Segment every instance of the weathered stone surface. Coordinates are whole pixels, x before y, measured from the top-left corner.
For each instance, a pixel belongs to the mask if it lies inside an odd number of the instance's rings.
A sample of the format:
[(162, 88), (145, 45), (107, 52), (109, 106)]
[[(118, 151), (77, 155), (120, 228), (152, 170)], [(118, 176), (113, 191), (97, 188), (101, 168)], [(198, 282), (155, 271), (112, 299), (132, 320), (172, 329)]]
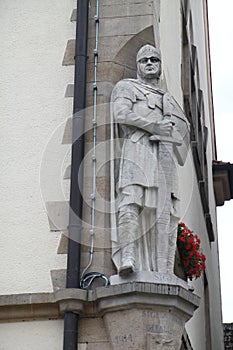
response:
[(180, 349), (181, 339), (185, 320), (172, 310), (155, 307), (150, 309), (138, 309), (123, 311), (118, 311), (113, 314), (111, 313), (104, 316), (105, 323), (111, 338), (113, 350), (121, 348), (126, 349), (141, 350), (162, 349), (166, 349), (166, 347), (161, 347), (162, 344), (169, 344), (169, 348), (176, 350)]
[(68, 84), (66, 88), (65, 95), (65, 97), (73, 97), (74, 95), (74, 84)]
[(95, 290), (92, 296), (97, 302), (99, 312), (103, 313), (103, 317), (107, 330), (112, 349), (117, 349), (121, 348), (139, 350), (164, 349), (168, 346), (175, 350), (180, 350), (181, 338), (184, 329), (185, 323), (192, 315), (194, 311), (199, 305), (199, 298), (195, 295), (181, 287), (174, 285), (166, 285), (151, 283), (144, 283), (136, 282), (134, 283), (128, 283), (107, 288)]
[[(109, 62), (99, 62), (97, 68), (97, 82), (102, 81), (109, 81), (113, 83), (115, 83), (121, 79), (123, 78), (124, 72), (124, 66), (115, 63)], [(93, 63), (89, 62), (87, 66), (87, 82), (93, 82), (94, 74), (94, 68)]]
[[(111, 37), (125, 35), (125, 33), (134, 35), (143, 30), (150, 25), (152, 25), (152, 21), (153, 19), (152, 15), (138, 15), (134, 17), (128, 16), (127, 16), (119, 18), (119, 17), (108, 18), (104, 18), (101, 20), (101, 24), (99, 30), (99, 37)], [(90, 20), (89, 33), (89, 37), (91, 38), (95, 37), (95, 26), (93, 26)], [(109, 31), (110, 26), (111, 27), (111, 31)]]
[(66, 312), (73, 312), (78, 314), (83, 313), (84, 309), (86, 305), (87, 291), (86, 291), (79, 289), (59, 289), (55, 294), (55, 299), (59, 306), (60, 313), (63, 314)]
[(62, 140), (62, 144), (71, 144), (72, 142), (72, 119), (70, 118), (68, 118), (66, 122), (66, 124), (64, 130), (63, 138)]
[(69, 202), (61, 201), (55, 201), (53, 202), (47, 202), (46, 204), (46, 208), (49, 221), (50, 229), (52, 231), (62, 231), (66, 230), (68, 226), (69, 212)]
[[(135, 4), (135, 0), (108, 0), (110, 1), (106, 0), (104, 0), (101, 2), (101, 6), (108, 6), (123, 5), (127, 2), (128, 5), (133, 4)], [(142, 3), (143, 5), (144, 1), (143, 1), (141, 0), (137, 0), (137, 3)], [(148, 2), (148, 0), (145, 1), (146, 2)]]
[(54, 297), (53, 293), (29, 293), (31, 294), (26, 294), (4, 295), (0, 296), (0, 320), (3, 321), (29, 320), (43, 318), (55, 318), (59, 317), (59, 310), (58, 306), (54, 301)]
[(115, 311), (121, 309), (127, 309), (129, 306), (130, 300), (139, 305), (148, 306), (154, 303), (155, 305), (174, 307), (179, 310), (182, 310), (186, 314), (191, 316), (193, 312), (199, 305), (199, 297), (182, 287), (173, 285), (141, 282), (128, 282), (118, 285), (114, 285), (107, 288), (97, 288), (92, 296), (92, 300), (98, 300), (98, 311), (103, 314), (107, 311)]
[(44, 303), (46, 304), (31, 304), (25, 305), (0, 307), (0, 321), (9, 322), (9, 321), (13, 321), (15, 322), (20, 321), (51, 318), (55, 319), (59, 317), (59, 310), (58, 305), (54, 304), (50, 304)]
[(90, 343), (87, 342), (83, 343), (79, 343), (78, 345), (78, 349), (81, 350), (111, 350), (110, 344), (107, 342), (88, 342)]
[(71, 177), (71, 165), (68, 165), (68, 166), (65, 171), (63, 178), (64, 180), (72, 178)]
[(52, 283), (53, 287), (53, 290), (56, 291), (60, 289), (64, 289), (66, 285), (66, 269), (59, 269), (55, 270), (50, 270)]
[[(122, 36), (105, 37), (101, 38), (100, 43), (99, 41), (98, 58), (98, 64), (100, 64), (100, 62), (114, 62), (114, 58), (122, 47), (134, 36), (131, 35), (122, 35)], [(95, 47), (96, 43), (94, 38), (90, 38), (88, 44), (88, 50), (89, 58), (88, 62), (93, 62), (94, 60), (94, 56), (93, 51)], [(109, 46), (109, 40), (111, 40), (111, 46)], [(124, 62), (125, 65), (127, 65), (127, 62)]]
[(72, 22), (76, 21), (77, 13), (77, 9), (74, 9), (72, 12), (70, 19), (71, 23)]
[[(114, 36), (110, 38), (108, 37), (102, 37), (99, 43), (98, 65), (102, 62), (106, 62), (115, 63), (119, 64), (126, 68), (136, 70), (135, 56), (140, 47), (148, 43), (153, 44), (154, 40), (153, 26), (149, 24), (140, 32), (136, 35), (124, 35)], [(93, 51), (95, 47), (95, 38), (90, 38), (88, 45), (88, 52), (89, 58), (88, 62), (90, 63), (94, 61)], [(109, 40), (111, 40), (111, 46), (109, 46)], [(128, 77), (125, 74), (124, 78)]]
[[(97, 87), (98, 95), (102, 95), (110, 97), (111, 93), (112, 90), (114, 85), (110, 82), (99, 82), (97, 85)], [(93, 95), (93, 83), (88, 83), (87, 86), (87, 95)]]
[(111, 346), (110, 345), (108, 342), (101, 342), (97, 343), (88, 343), (87, 346), (87, 350), (111, 350)]
[(126, 17), (128, 17), (140, 15), (151, 15), (152, 13), (152, 1), (147, 1), (143, 2), (136, 2), (129, 4), (128, 2), (127, 4), (123, 3), (119, 4), (115, 3), (114, 4), (102, 5), (101, 8), (100, 14), (100, 18), (109, 17), (107, 18), (118, 17), (123, 17), (122, 14)]
[[(151, 14), (152, 12), (152, 1), (139, 2), (139, 1), (135, 3), (122, 1), (117, 3), (115, 2), (109, 1), (109, 3), (100, 3), (99, 8), (100, 9), (99, 14), (99, 19), (106, 18), (118, 17), (131, 16), (144, 15)], [(95, 4), (91, 2), (90, 3), (89, 16), (90, 18), (94, 17), (94, 16), (96, 12)], [(76, 10), (74, 10), (71, 17), (72, 21), (76, 21)]]
[[(108, 277), (109, 276), (113, 273), (114, 269), (114, 267), (111, 261), (111, 254), (110, 250), (106, 249), (99, 250), (98, 248), (95, 248), (93, 258), (93, 262), (90, 269), (87, 272), (93, 271), (102, 273)], [(82, 256), (82, 260), (81, 271), (84, 269), (88, 262), (90, 257), (89, 252), (83, 252)], [(104, 280), (100, 279), (99, 281), (99, 285), (97, 286), (104, 286)], [(104, 266), (102, 267), (100, 269), (100, 266)]]
[[(92, 208), (91, 204), (92, 204), (91, 200), (85, 200), (83, 211), (83, 226), (84, 230), (87, 230), (91, 228), (91, 222)], [(99, 211), (95, 209), (97, 214), (95, 218), (95, 228), (97, 228), (104, 229), (105, 227), (106, 218), (103, 212), (101, 213), (97, 212)]]
[(54, 297), (53, 293), (29, 293), (25, 294), (21, 294), (5, 295), (1, 295), (0, 298), (0, 307), (7, 306), (15, 306), (31, 304), (42, 304), (53, 303), (54, 301)]
[[(110, 137), (110, 111), (109, 96), (103, 96), (98, 95), (97, 99), (98, 103), (96, 110), (96, 128), (95, 133), (98, 150), (101, 147), (102, 150), (105, 146), (104, 155), (109, 149), (109, 142), (107, 141)], [(93, 148), (93, 143), (94, 135), (94, 126), (93, 122), (94, 118), (94, 113), (93, 106), (89, 106), (86, 110), (85, 125), (85, 139), (86, 143), (85, 146), (85, 155)], [(93, 96), (88, 95), (88, 102), (93, 102)], [(107, 103), (101, 103), (101, 100), (106, 101), (107, 99)], [(98, 145), (98, 143), (105, 141), (107, 142)]]
[(75, 39), (70, 39), (69, 41), (68, 39), (67, 45), (65, 51), (64, 57), (62, 63), (63, 66), (74, 65), (75, 63), (74, 59), (75, 53)]
[(138, 281), (136, 282), (152, 283), (156, 283), (160, 284), (165, 285), (179, 286), (187, 290), (189, 289), (189, 287), (187, 283), (183, 280), (172, 274), (167, 274), (155, 272), (147, 271), (140, 271), (131, 274), (124, 277), (124, 276), (115, 275), (110, 278), (111, 285), (116, 285), (128, 282), (133, 282)]
[[(100, 212), (104, 213), (106, 209), (106, 205), (107, 205), (110, 198), (109, 197), (110, 181), (109, 177), (98, 177), (100, 176), (96, 177), (96, 183), (95, 200), (97, 204), (96, 206)], [(91, 180), (92, 182), (92, 178), (93, 177), (89, 176), (85, 178), (85, 182), (84, 187), (86, 192), (86, 196), (84, 196), (84, 198), (88, 204), (89, 202), (90, 196), (93, 190)], [(92, 171), (91, 166), (86, 169), (89, 170), (89, 174), (93, 172)]]
[[(94, 230), (94, 240), (95, 256), (98, 251), (106, 249), (110, 250), (111, 245), (110, 240), (110, 228), (98, 227), (98, 222), (96, 220)], [(89, 223), (85, 224), (84, 222), (83, 226), (82, 235), (82, 239), (83, 251), (87, 251), (90, 247), (91, 243), (91, 238), (90, 233), (91, 227)], [(101, 265), (97, 265), (97, 266), (101, 266), (101, 270), (105, 267)], [(110, 260), (109, 262), (106, 261), (109, 267)], [(109, 257), (110, 259), (111, 261), (111, 257)]]
[(60, 240), (57, 251), (57, 254), (67, 254), (68, 248), (68, 232), (64, 233), (62, 233), (62, 236), (61, 234)]
[(105, 326), (102, 318), (98, 317), (94, 318), (90, 317), (88, 318), (83, 318), (80, 320), (79, 327), (79, 341), (82, 342), (86, 341), (88, 343), (93, 343), (106, 342), (108, 341)]

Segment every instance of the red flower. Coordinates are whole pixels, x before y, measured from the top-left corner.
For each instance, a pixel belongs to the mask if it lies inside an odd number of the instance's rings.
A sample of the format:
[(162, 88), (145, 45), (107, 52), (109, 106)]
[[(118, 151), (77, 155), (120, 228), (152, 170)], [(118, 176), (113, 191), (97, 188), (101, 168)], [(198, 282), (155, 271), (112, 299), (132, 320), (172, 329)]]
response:
[(182, 266), (187, 277), (191, 279), (194, 277), (197, 278), (201, 276), (201, 272), (205, 269), (205, 264), (206, 258), (204, 254), (200, 253), (199, 248), (200, 250), (200, 245), (201, 241), (198, 235), (194, 235), (192, 231), (183, 223), (179, 223), (178, 228), (177, 245), (181, 260)]

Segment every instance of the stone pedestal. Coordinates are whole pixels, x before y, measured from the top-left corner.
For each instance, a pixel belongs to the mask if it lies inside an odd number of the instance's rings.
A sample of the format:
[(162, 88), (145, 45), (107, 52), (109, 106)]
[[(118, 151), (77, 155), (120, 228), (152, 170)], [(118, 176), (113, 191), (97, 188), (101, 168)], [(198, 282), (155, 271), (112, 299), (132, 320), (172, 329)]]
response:
[[(187, 283), (173, 275), (160, 274), (147, 272), (134, 274), (126, 279), (115, 276), (111, 277), (111, 285), (108, 287), (99, 287), (93, 290), (88, 291), (77, 289), (66, 289), (55, 292), (53, 302), (58, 303), (61, 315), (65, 312), (72, 312), (82, 315), (82, 319), (96, 319), (104, 321), (104, 328), (105, 338), (98, 342), (88, 345), (87, 349), (103, 349), (103, 341), (106, 349), (119, 350), (146, 350), (161, 349), (180, 350), (182, 334), (184, 330), (185, 324), (192, 316), (195, 310), (199, 305), (199, 297), (190, 291)], [(86, 334), (85, 339), (90, 340), (96, 339), (95, 337)], [(91, 333), (95, 332), (92, 328)], [(133, 280), (137, 277), (138, 280)]]
[(113, 350), (127, 349), (139, 350), (166, 349), (179, 350), (181, 345), (181, 339), (185, 324), (192, 316), (194, 311), (199, 306), (199, 298), (184, 286), (161, 283), (145, 282), (124, 282), (101, 291), (105, 294), (96, 298), (98, 307), (98, 311), (103, 317), (109, 340)]

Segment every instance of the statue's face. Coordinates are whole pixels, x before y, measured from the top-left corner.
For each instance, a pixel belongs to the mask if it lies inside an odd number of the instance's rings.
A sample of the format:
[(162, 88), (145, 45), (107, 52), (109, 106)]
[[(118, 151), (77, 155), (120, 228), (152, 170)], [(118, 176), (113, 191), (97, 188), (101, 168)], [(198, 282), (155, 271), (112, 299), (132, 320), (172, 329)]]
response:
[(159, 58), (154, 56), (150, 56), (152, 57), (145, 57), (141, 59), (140, 60), (137, 64), (138, 75), (143, 78), (151, 79), (155, 78), (159, 78), (161, 73), (161, 62)]

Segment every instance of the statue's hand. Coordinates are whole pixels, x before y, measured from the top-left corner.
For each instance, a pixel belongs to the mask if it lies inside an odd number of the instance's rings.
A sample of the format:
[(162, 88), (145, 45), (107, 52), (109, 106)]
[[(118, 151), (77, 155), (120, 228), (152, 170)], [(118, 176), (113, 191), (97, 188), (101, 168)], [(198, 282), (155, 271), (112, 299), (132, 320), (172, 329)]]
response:
[(171, 133), (173, 129), (174, 124), (175, 123), (170, 120), (162, 120), (161, 122), (157, 123), (155, 123), (155, 131), (154, 129), (155, 134), (157, 134), (163, 136), (171, 136)]

